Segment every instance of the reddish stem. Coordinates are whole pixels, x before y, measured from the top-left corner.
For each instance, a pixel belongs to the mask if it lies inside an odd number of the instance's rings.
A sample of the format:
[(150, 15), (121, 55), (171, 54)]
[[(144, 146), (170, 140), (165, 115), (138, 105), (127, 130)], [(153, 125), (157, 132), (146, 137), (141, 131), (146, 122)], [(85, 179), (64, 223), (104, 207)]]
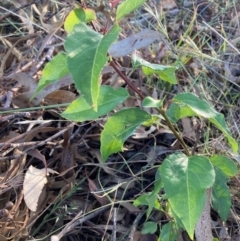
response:
[(139, 91), (135, 85), (131, 83), (131, 82), (126, 75), (121, 72), (118, 67), (115, 60), (112, 60), (110, 63), (110, 64), (114, 69), (121, 77), (133, 91), (137, 93), (141, 99), (142, 100), (144, 99), (144, 95)]

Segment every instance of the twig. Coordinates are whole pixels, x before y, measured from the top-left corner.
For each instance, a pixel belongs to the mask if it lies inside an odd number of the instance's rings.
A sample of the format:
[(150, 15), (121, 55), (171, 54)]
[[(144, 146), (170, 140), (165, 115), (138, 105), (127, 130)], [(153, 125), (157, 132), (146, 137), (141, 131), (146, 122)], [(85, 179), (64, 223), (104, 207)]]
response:
[(166, 114), (165, 110), (164, 109), (156, 108), (158, 112), (162, 115), (167, 123), (167, 125), (171, 131), (172, 131), (174, 135), (181, 144), (184, 149), (187, 156), (190, 156), (190, 153), (186, 144), (183, 139), (175, 129), (171, 122)]
[[(35, 146), (41, 143), (43, 141), (34, 141), (32, 142), (15, 143), (11, 143), (5, 144), (7, 143), (0, 143), (0, 148), (4, 147), (7, 148), (15, 148), (24, 147), (31, 146)], [(48, 145), (53, 145), (54, 147), (55, 143), (51, 142), (46, 142), (48, 143), (44, 143)], [(59, 142), (58, 144), (60, 144)], [(1, 157), (1, 153), (0, 155)]]
[(113, 211), (113, 241), (116, 241), (117, 227), (116, 228), (117, 221), (116, 223), (117, 212), (117, 208), (114, 208)]
[(36, 148), (44, 145), (58, 137), (63, 134), (75, 125), (75, 123), (70, 124), (67, 128), (66, 128), (60, 131), (54, 135), (43, 141), (42, 141), (38, 144), (27, 149), (20, 154), (14, 156), (0, 157), (0, 159), (1, 161), (6, 160), (17, 159), (26, 154), (30, 151), (36, 149)]
[(141, 214), (140, 212), (134, 221), (133, 225), (132, 226), (131, 231), (129, 235), (129, 240), (132, 241), (133, 241), (135, 230), (136, 232), (136, 228), (138, 223), (144, 214), (144, 212), (141, 212)]
[(0, 123), (3, 122), (18, 118), (30, 118), (31, 116), (30, 112), (18, 112), (20, 113), (16, 113), (8, 116), (0, 117)]
[(12, 102), (13, 94), (13, 92), (12, 91), (8, 91), (6, 97), (6, 101), (3, 107), (4, 108), (9, 108)]
[(85, 222), (89, 220), (103, 212), (109, 208), (109, 206), (106, 206), (102, 207), (97, 210), (92, 212), (92, 213), (81, 218), (80, 218), (82, 211), (79, 212), (73, 220), (69, 223), (67, 225), (58, 235), (55, 235), (51, 236), (51, 241), (58, 241), (67, 233), (72, 230), (77, 226), (80, 225)]
[(6, 97), (6, 94), (4, 94), (0, 96), (0, 102), (1, 102), (5, 101)]

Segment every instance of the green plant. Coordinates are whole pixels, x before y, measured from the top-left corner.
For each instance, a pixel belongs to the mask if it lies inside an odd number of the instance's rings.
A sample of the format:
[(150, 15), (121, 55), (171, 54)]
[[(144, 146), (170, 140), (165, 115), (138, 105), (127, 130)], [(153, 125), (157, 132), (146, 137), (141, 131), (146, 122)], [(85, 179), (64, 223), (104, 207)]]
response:
[[(207, 101), (199, 99), (196, 95), (189, 93), (177, 94), (171, 101), (170, 105), (162, 100), (157, 100), (148, 96), (144, 97), (141, 92), (137, 89), (119, 69), (115, 61), (108, 53), (110, 47), (117, 39), (121, 31), (120, 20), (143, 4), (146, 0), (126, 0), (117, 7), (115, 22), (108, 30), (108, 26), (103, 27), (102, 32), (97, 32), (93, 21), (97, 18), (94, 12), (84, 6), (74, 9), (67, 18), (64, 25), (68, 34), (64, 46), (66, 52), (57, 54), (44, 69), (35, 96), (44, 88), (70, 73), (76, 88), (81, 95), (61, 114), (64, 118), (78, 122), (95, 120), (102, 116), (110, 115), (101, 134), (101, 149), (102, 163), (106, 161), (111, 154), (122, 151), (125, 140), (133, 134), (137, 127), (141, 125), (149, 126), (155, 124), (161, 125), (163, 118), (168, 127), (176, 137), (184, 150), (183, 152), (177, 152), (166, 157), (156, 174), (154, 187), (153, 191), (140, 196), (135, 200), (134, 205), (147, 205), (147, 219), (154, 208), (162, 210), (159, 200), (159, 191), (164, 188), (168, 205), (168, 213), (174, 220), (163, 226), (159, 240), (175, 240), (177, 229), (182, 228), (186, 230), (192, 240), (195, 232), (198, 241), (198, 235), (208, 235), (209, 239), (203, 240), (213, 240), (209, 231), (197, 228), (203, 214), (207, 212), (210, 221), (210, 200), (212, 199), (213, 207), (219, 214), (222, 220), (226, 220), (231, 206), (230, 193), (226, 183), (230, 177), (236, 175), (237, 169), (233, 161), (227, 157), (222, 155), (207, 156), (202, 153), (197, 155), (191, 154), (190, 150), (177, 130), (177, 121), (185, 117), (195, 116), (206, 119), (213, 125), (222, 132), (234, 152), (238, 151), (238, 146), (227, 127), (223, 115), (217, 112)], [(110, 112), (129, 97), (128, 91), (123, 88), (114, 89), (113, 87), (101, 85), (100, 77), (102, 69), (107, 64), (111, 65), (116, 71), (136, 93), (143, 107), (155, 108), (159, 115), (152, 115), (140, 108), (125, 108), (114, 113)], [(177, 84), (175, 73), (176, 67), (152, 64), (133, 54), (132, 59), (132, 68), (141, 68), (145, 75), (158, 75), (160, 79), (171, 84)], [(146, 222), (143, 231), (152, 233), (156, 231), (158, 225)], [(111, 13), (114, 9), (118, 1), (111, 1)]]

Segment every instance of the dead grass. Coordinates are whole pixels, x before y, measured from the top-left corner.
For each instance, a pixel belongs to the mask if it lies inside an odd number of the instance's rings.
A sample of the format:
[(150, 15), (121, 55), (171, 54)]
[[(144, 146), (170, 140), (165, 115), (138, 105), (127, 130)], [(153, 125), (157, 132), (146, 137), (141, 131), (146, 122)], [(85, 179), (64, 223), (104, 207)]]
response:
[[(145, 220), (145, 208), (135, 208), (132, 203), (141, 194), (152, 190), (156, 170), (168, 152), (172, 151), (171, 146), (175, 139), (168, 131), (157, 127), (151, 130), (151, 134), (139, 139), (129, 138), (125, 145), (125, 152), (111, 156), (106, 164), (102, 165), (99, 151), (99, 140), (103, 121), (72, 123), (61, 118), (60, 114), (66, 104), (75, 98), (76, 91), (72, 85), (68, 83), (59, 91), (65, 91), (60, 99), (53, 95), (34, 107), (29, 104), (29, 99), (46, 63), (46, 55), (50, 53), (54, 55), (63, 49), (65, 34), (62, 28), (63, 19), (74, 5), (69, 1), (60, 2), (54, 1), (44, 1), (32, 6), (28, 6), (16, 12), (14, 8), (24, 5), (26, 1), (9, 1), (0, 4), (0, 99), (1, 103), (0, 112), (0, 183), (0, 240), (49, 240), (53, 234), (52, 240), (57, 240), (61, 237), (66, 240), (155, 240), (156, 236), (141, 235), (140, 231)], [(161, 5), (152, 0), (128, 19), (123, 22), (123, 33), (125, 37), (144, 28), (151, 28), (164, 34), (162, 40), (141, 51), (142, 56), (149, 62), (178, 66), (177, 74), (179, 86), (168, 85), (155, 78), (146, 78), (132, 71), (128, 73), (136, 85), (141, 85), (144, 93), (159, 99), (166, 94), (171, 98), (176, 92), (190, 91), (211, 102), (214, 107), (224, 115), (234, 137), (240, 141), (239, 118), (240, 94), (240, 66), (239, 62), (240, 40), (239, 4), (237, 0), (206, 2), (195, 4), (191, 1), (160, 1)], [(42, 184), (39, 190), (32, 188), (32, 197), (40, 193), (41, 198), (35, 205), (35, 210), (29, 210), (24, 199), (24, 178), (31, 165), (39, 169), (49, 168), (48, 184), (45, 189)], [(233, 197), (233, 207), (231, 216), (226, 224), (215, 221), (215, 236), (235, 240), (239, 240), (239, 199), (236, 191), (239, 187), (238, 181), (231, 182)], [(226, 146), (220, 147), (221, 135), (213, 128), (202, 122), (203, 127), (197, 147), (206, 153), (210, 153), (224, 149), (230, 155), (232, 154)], [(199, 125), (199, 120), (192, 118), (179, 123), (179, 127), (189, 145), (193, 145), (197, 137), (193, 129)], [(163, 224), (170, 220), (164, 212), (154, 211), (149, 220)], [(107, 6), (103, 11), (99, 6), (105, 1), (87, 1), (88, 5), (94, 7), (104, 23)], [(120, 82), (119, 77), (108, 73), (102, 77), (105, 83)], [(120, 62), (122, 66), (131, 69), (131, 65), (128, 58), (123, 58)], [(140, 129), (140, 135), (144, 136), (146, 130)], [(219, 219), (213, 211), (213, 220)], [(189, 240), (183, 235), (182, 240)]]

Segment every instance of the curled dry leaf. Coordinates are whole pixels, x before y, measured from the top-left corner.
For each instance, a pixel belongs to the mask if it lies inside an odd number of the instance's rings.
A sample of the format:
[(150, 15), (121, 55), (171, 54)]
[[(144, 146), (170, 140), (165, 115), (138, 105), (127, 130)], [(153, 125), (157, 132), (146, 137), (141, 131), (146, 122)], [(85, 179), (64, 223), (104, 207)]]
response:
[[(30, 166), (27, 171), (25, 175), (23, 186), (24, 198), (26, 204), (29, 209), (34, 212), (39, 211), (38, 208), (46, 201), (47, 197), (46, 184), (47, 184), (46, 169), (38, 169), (32, 166)], [(47, 172), (54, 172), (54, 171), (48, 168)]]

